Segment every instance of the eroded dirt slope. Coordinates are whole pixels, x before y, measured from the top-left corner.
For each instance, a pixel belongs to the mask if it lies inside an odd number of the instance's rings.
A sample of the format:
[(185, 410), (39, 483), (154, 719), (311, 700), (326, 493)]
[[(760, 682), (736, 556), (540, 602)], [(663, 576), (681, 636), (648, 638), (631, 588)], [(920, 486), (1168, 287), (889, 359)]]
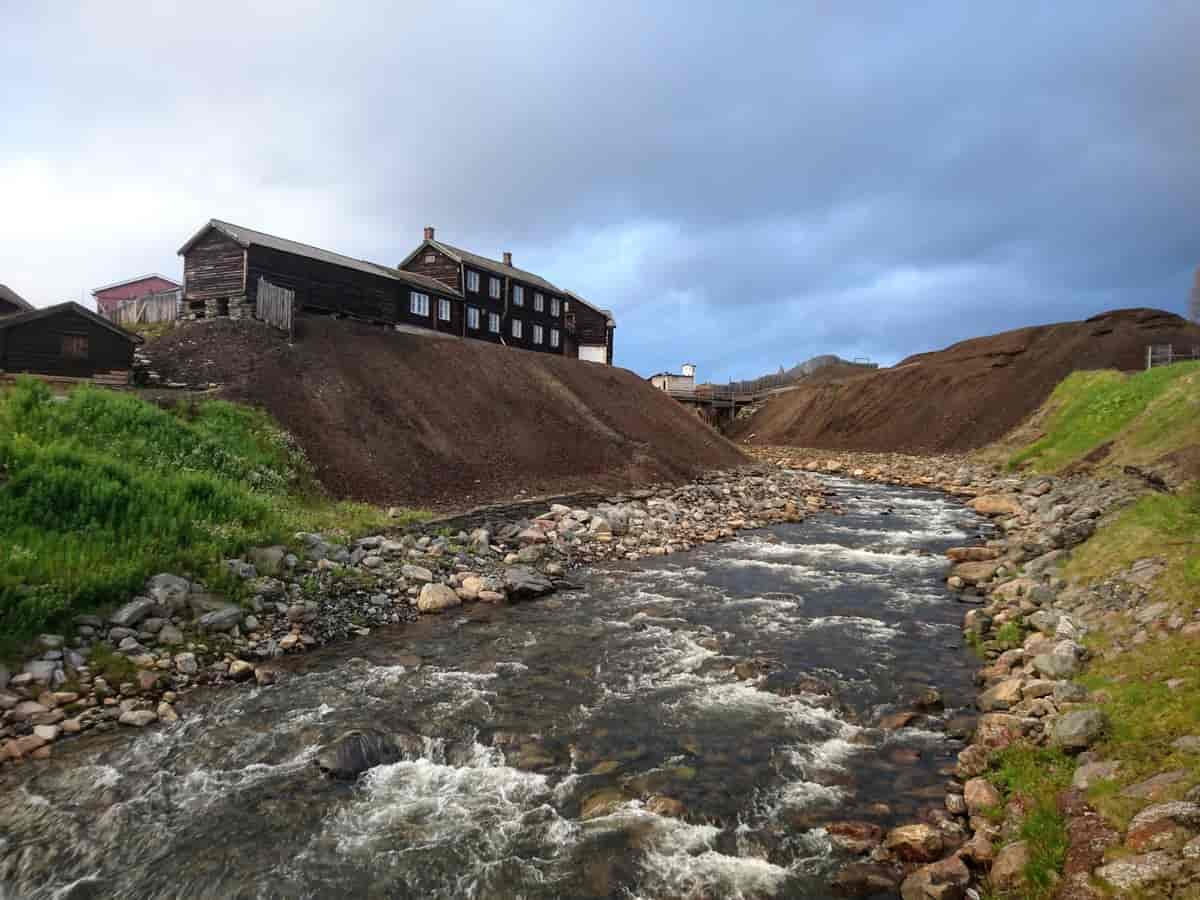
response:
[(156, 370), (173, 381), (220, 383), (223, 397), (264, 407), (300, 441), (328, 489), (340, 497), (452, 509), (514, 496), (519, 490), (534, 494), (623, 487), (631, 484), (688, 477), (703, 470), (746, 463), (739, 449), (631, 371), (473, 342), (422, 337), (334, 319), (300, 319), (297, 344), (289, 347), (281, 334), (259, 323), (218, 320), (188, 324), (147, 345)]
[(1133, 371), (1144, 367), (1147, 344), (1173, 343), (1178, 347), (1200, 345), (1200, 327), (1170, 313), (1147, 308), (1107, 312), (1084, 321), (1031, 327), (961, 342), (942, 350), (911, 356), (894, 367), (869, 374), (858, 374), (835, 383), (805, 386), (770, 399), (755, 415), (734, 424), (731, 437), (756, 444), (881, 451), (929, 452), (973, 450), (1000, 438), (1037, 409), (1061, 380), (1074, 370), (1112, 368)]

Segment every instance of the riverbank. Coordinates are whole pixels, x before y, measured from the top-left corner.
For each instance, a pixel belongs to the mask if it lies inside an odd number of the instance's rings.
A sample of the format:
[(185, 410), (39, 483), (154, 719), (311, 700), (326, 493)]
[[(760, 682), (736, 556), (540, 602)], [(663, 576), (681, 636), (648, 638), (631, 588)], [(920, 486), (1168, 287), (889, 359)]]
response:
[(177, 699), (198, 685), (246, 683), (264, 685), (275, 680), (274, 660), (335, 641), (370, 635), (372, 628), (402, 623), (469, 603), (513, 603), (573, 588), (566, 576), (576, 567), (603, 561), (663, 556), (773, 523), (794, 522), (828, 506), (826, 487), (809, 475), (775, 467), (752, 468), (711, 474), (685, 485), (664, 485), (612, 496), (587, 508), (545, 503), (506, 509), (467, 532), (436, 524), (373, 535), (344, 544), (315, 533), (296, 533), (292, 546), (260, 547), (224, 562), (223, 577), (215, 585), (165, 572), (150, 579), (141, 592), (109, 614), (78, 616), (70, 633), (40, 635), (36, 655), (12, 674), (0, 666), (0, 760), (12, 764), (49, 758), (55, 741), (83, 732), (175, 721)]
[(947, 583), (970, 608), (964, 613), (964, 633), (986, 664), (977, 673), (979, 718), (971, 743), (960, 753), (942, 809), (928, 809), (923, 821), (898, 828), (863, 847), (869, 861), (847, 867), (835, 882), (846, 895), (893, 887), (907, 900), (966, 897), (973, 884), (995, 897), (1090, 899), (1114, 896), (1186, 897), (1200, 881), (1200, 712), (1194, 699), (1200, 687), (1200, 610), (1184, 596), (1183, 556), (1167, 544), (1171, 529), (1194, 542), (1195, 529), (1186, 518), (1187, 499), (1148, 495), (1144, 479), (1010, 474), (962, 457), (922, 457), (762, 448), (751, 451), (763, 461), (800, 471), (840, 472), (872, 481), (933, 487), (959, 494), (997, 526), (998, 536), (983, 546), (952, 549)]

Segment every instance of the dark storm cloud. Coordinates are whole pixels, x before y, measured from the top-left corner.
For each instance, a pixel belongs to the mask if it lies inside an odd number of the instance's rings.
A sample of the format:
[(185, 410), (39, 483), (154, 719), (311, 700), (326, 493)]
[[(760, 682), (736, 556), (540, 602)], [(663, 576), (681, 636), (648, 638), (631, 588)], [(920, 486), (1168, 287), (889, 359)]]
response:
[[(1194, 48), (1200, 14), (1192, 3), (1155, 4), (884, 4), (848, 13), (828, 4), (591, 4), (231, 7), (245, 24), (237, 30), (186, 6), (158, 5), (150, 13), (13, 11), (0, 90), (10, 128), (0, 151), (0, 189), (9, 187), (35, 227), (1, 226), (0, 281), (27, 273), (41, 302), (128, 274), (114, 267), (177, 268), (172, 252), (201, 220), (216, 214), (380, 261), (398, 262), (429, 223), (448, 239), (494, 255), (510, 248), (519, 262), (616, 310), (619, 362), (646, 374), (690, 359), (714, 380), (751, 375), (828, 351), (889, 361), (990, 330), (1085, 316), (1113, 306), (1153, 305), (1182, 311), (1200, 236), (1200, 108), (1191, 98), (1200, 70)], [(68, 258), (39, 263), (35, 251), (52, 235)], [(114, 237), (96, 237), (116, 206), (123, 213)]]

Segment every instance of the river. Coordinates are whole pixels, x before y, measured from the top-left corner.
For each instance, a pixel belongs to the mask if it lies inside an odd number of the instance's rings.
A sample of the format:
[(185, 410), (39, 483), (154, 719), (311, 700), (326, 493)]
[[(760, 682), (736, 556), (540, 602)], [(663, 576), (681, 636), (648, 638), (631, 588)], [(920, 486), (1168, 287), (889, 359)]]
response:
[[(829, 479), (846, 509), (679, 554), (580, 573), (582, 590), (518, 606), (475, 605), (288, 660), (276, 687), (196, 692), (180, 701), (181, 722), (131, 736), (126, 729), (57, 745), (53, 762), (8, 770), (0, 779), (0, 898), (583, 898), (826, 898), (831, 874), (850, 857), (833, 847), (822, 823), (849, 819), (899, 825), (923, 805), (938, 806), (958, 747), (945, 728), (973, 707), (972, 661), (959, 632), (962, 609), (943, 586), (945, 548), (977, 540), (985, 525), (953, 499), (937, 493)], [(319, 746), (356, 727), (417, 734), (406, 760), (373, 769), (355, 785), (326, 781), (313, 764)], [(901, 728), (880, 729), (881, 717), (904, 710), (931, 685), (946, 704)]]

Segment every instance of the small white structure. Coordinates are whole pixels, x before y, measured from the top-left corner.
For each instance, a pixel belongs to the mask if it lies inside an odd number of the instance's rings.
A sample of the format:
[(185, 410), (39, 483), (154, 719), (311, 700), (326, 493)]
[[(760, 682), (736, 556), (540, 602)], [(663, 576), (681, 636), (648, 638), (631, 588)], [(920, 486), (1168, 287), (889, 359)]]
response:
[(665, 392), (682, 392), (693, 393), (695, 389), (695, 376), (696, 366), (690, 363), (686, 363), (681, 366), (680, 374), (663, 372), (651, 376), (649, 380), (654, 387)]

